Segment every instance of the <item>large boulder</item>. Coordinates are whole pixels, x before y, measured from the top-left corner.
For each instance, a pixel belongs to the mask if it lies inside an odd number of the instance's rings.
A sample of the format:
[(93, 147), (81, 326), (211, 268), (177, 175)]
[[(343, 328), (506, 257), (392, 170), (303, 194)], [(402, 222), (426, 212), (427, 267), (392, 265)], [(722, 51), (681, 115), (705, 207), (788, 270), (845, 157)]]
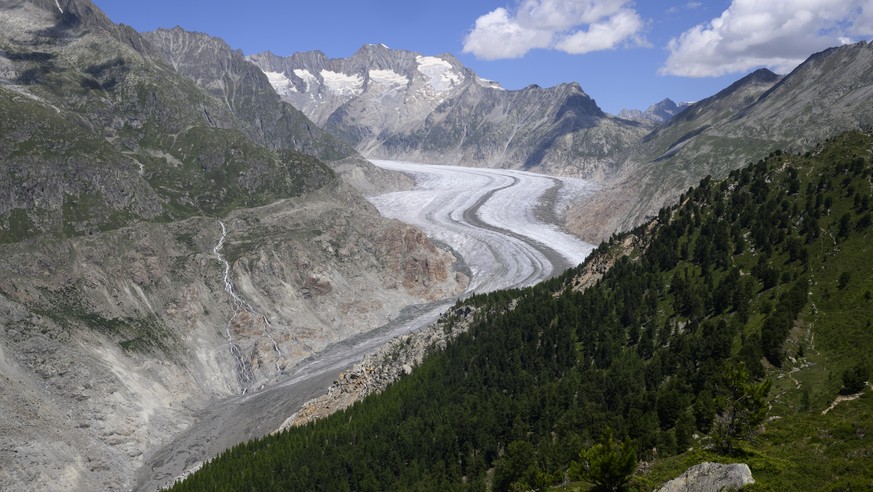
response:
[(745, 486), (755, 482), (752, 476), (751, 471), (747, 464), (742, 463), (724, 464), (705, 462), (687, 469), (681, 476), (667, 482), (659, 488), (657, 492), (716, 492), (738, 490)]

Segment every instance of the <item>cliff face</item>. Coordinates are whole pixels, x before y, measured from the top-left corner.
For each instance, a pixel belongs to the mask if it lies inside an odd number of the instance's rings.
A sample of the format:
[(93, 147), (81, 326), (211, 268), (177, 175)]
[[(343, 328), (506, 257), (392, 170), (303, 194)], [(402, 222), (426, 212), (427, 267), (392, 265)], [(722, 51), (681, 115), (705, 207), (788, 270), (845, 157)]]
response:
[[(0, 375), (1, 488), (102, 490), (132, 488), (134, 474), (148, 453), (188, 426), (197, 410), (223, 396), (255, 391), (277, 379), (297, 362), (330, 343), (378, 326), (407, 306), (460, 292), (467, 279), (454, 273), (454, 256), (434, 246), (419, 230), (383, 218), (348, 183), (375, 189), (373, 172), (352, 149), (321, 131), (300, 113), (278, 99), (261, 72), (213, 39), (183, 32), (146, 36), (110, 22), (90, 1), (14, 1), (0, 17)], [(326, 165), (304, 151), (333, 160)]]

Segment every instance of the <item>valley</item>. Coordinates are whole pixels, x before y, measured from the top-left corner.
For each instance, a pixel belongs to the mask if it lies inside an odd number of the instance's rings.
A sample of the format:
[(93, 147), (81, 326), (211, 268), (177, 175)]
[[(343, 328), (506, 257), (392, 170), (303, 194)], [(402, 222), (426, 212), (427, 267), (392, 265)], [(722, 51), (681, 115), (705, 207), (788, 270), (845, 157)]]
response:
[[(363, 40), (355, 53), (296, 42), (298, 14), (280, 39), (258, 46), (201, 32), (117, 23), (90, 0), (11, 0), (0, 8), (0, 363), (0, 490), (156, 490), (192, 473), (182, 490), (350, 490), (540, 490), (579, 477), (576, 459), (617, 437), (633, 444), (640, 467), (634, 486), (648, 491), (701, 461), (745, 460), (764, 490), (872, 489), (863, 458), (873, 456), (869, 387), (873, 277), (869, 257), (873, 187), (873, 44), (855, 37), (788, 67), (761, 66), (724, 88), (617, 114), (588, 78), (564, 77), (545, 83), (495, 81), (465, 52), (397, 49)], [(764, 455), (737, 455), (721, 430), (730, 380), (762, 388), (772, 383), (764, 432), (741, 448), (764, 445)], [(649, 90), (641, 80), (610, 77), (617, 92), (628, 81)], [(606, 75), (595, 63), (585, 77)]]
[[(582, 262), (594, 248), (559, 229), (561, 211), (569, 200), (595, 191), (595, 186), (585, 180), (544, 176), (526, 172), (417, 164), (389, 161), (374, 161), (379, 168), (406, 173), (415, 179), (415, 187), (411, 190), (381, 194), (369, 198), (382, 214), (419, 227), (433, 239), (451, 247), (458, 256), (459, 268), (471, 275), (467, 290), (460, 296), (406, 308), (398, 317), (373, 330), (330, 345), (304, 360), (256, 391), (223, 399), (210, 405), (194, 416), (192, 425), (178, 435), (167, 445), (148, 456), (137, 477), (137, 490), (152, 490), (169, 485), (177, 478), (197, 469), (202, 462), (239, 443), (271, 433), (307, 401), (325, 392), (338, 374), (393, 338), (429, 326), (459, 298), (470, 294), (534, 285)], [(232, 286), (226, 291), (245, 309), (251, 309), (244, 300), (238, 300)]]

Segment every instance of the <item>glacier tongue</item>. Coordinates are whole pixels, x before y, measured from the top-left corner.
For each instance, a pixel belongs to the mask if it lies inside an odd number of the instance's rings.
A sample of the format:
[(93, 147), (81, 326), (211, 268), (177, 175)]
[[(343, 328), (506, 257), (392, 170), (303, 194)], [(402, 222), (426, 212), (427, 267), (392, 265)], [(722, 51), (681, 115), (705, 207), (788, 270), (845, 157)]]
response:
[[(530, 285), (560, 273), (567, 268), (581, 263), (593, 249), (593, 245), (584, 242), (560, 229), (558, 225), (560, 212), (554, 209), (562, 203), (560, 197), (569, 194), (588, 194), (597, 188), (586, 180), (548, 176), (519, 171), (420, 164), (393, 161), (371, 160), (376, 166), (409, 174), (415, 178), (415, 189), (375, 196), (368, 198), (383, 215), (420, 227), (431, 237), (450, 245), (464, 260), (472, 275), (467, 290), (476, 292)], [(542, 208), (543, 197), (554, 187), (557, 192), (556, 203)]]

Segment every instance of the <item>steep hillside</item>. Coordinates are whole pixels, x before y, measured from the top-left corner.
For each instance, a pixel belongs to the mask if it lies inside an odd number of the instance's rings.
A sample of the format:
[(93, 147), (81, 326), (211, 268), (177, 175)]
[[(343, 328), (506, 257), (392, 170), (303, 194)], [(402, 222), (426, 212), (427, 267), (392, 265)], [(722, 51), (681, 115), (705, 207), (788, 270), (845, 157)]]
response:
[(177, 27), (172, 29), (161, 29), (141, 35), (153, 45), (161, 57), (179, 74), (191, 80), (224, 103), (242, 124), (241, 130), (253, 141), (273, 149), (287, 149), (314, 155), (328, 164), (343, 180), (363, 193), (369, 194), (411, 187), (411, 181), (406, 176), (387, 172), (372, 165), (349, 146), (325, 131), (288, 103), (283, 103), (264, 73), (244, 57), (241, 51), (233, 49), (222, 40), (202, 33), (192, 33)]
[(568, 225), (591, 240), (608, 237), (614, 231), (626, 230), (654, 215), (659, 208), (674, 201), (682, 192), (706, 175), (720, 177), (775, 150), (805, 151), (814, 143), (852, 129), (867, 130), (872, 126), (873, 102), (873, 44), (861, 43), (832, 48), (812, 56), (788, 75), (781, 78), (766, 70), (756, 71), (718, 94), (691, 106), (667, 124), (657, 129), (623, 157), (620, 171), (604, 187), (605, 192), (575, 207), (568, 215)]
[(352, 145), (367, 157), (526, 169), (596, 178), (610, 174), (615, 166), (614, 156), (644, 135), (646, 131), (641, 124), (607, 116), (577, 84), (565, 84), (545, 89), (534, 85), (518, 91), (507, 91), (494, 82), (482, 79), (450, 55), (428, 56), (378, 45), (366, 45), (348, 59), (330, 59), (320, 52), (299, 53), (285, 58), (266, 53), (249, 57), (267, 74), (277, 93), (326, 129)]
[(719, 181), (707, 178), (648, 223), (601, 246), (585, 264), (535, 288), (477, 296), (458, 305), (442, 324), (447, 333), (473, 320), (469, 330), (377, 396), (323, 420), (232, 449), (177, 486), (173, 490), (207, 490), (217, 488), (369, 490), (539, 490), (578, 478), (580, 453), (605, 435), (627, 436), (644, 466), (631, 484), (646, 491), (699, 460), (749, 462), (758, 490), (863, 490), (873, 486), (868, 457), (873, 450), (873, 403), (867, 383), (873, 338), (870, 333), (873, 273), (869, 260), (873, 222), (873, 135), (849, 132), (804, 155), (778, 152)]
[[(223, 396), (255, 391), (279, 378), (297, 362), (328, 344), (379, 326), (406, 306), (461, 292), (466, 277), (454, 273), (455, 256), (431, 243), (420, 230), (381, 218), (375, 209), (335, 174), (366, 186), (355, 152), (320, 130), (274, 94), (260, 72), (231, 51), (218, 49), (196, 63), (203, 75), (196, 81), (183, 53), (171, 60), (162, 46), (124, 26), (116, 26), (88, 0), (8, 2), (0, 18), (0, 375), (1, 489), (130, 490), (136, 470), (150, 452), (190, 425), (198, 409)], [(303, 151), (341, 160), (328, 166)]]
[(293, 107), (282, 103), (264, 74), (245, 59), (241, 52), (233, 49), (222, 40), (202, 33), (192, 33), (178, 27), (145, 33), (141, 35), (158, 50), (162, 58), (179, 74), (190, 79), (226, 105), (245, 125), (243, 130), (250, 139), (259, 144), (278, 149), (291, 149), (313, 155), (325, 161), (333, 161), (352, 156), (354, 151), (325, 132)]

